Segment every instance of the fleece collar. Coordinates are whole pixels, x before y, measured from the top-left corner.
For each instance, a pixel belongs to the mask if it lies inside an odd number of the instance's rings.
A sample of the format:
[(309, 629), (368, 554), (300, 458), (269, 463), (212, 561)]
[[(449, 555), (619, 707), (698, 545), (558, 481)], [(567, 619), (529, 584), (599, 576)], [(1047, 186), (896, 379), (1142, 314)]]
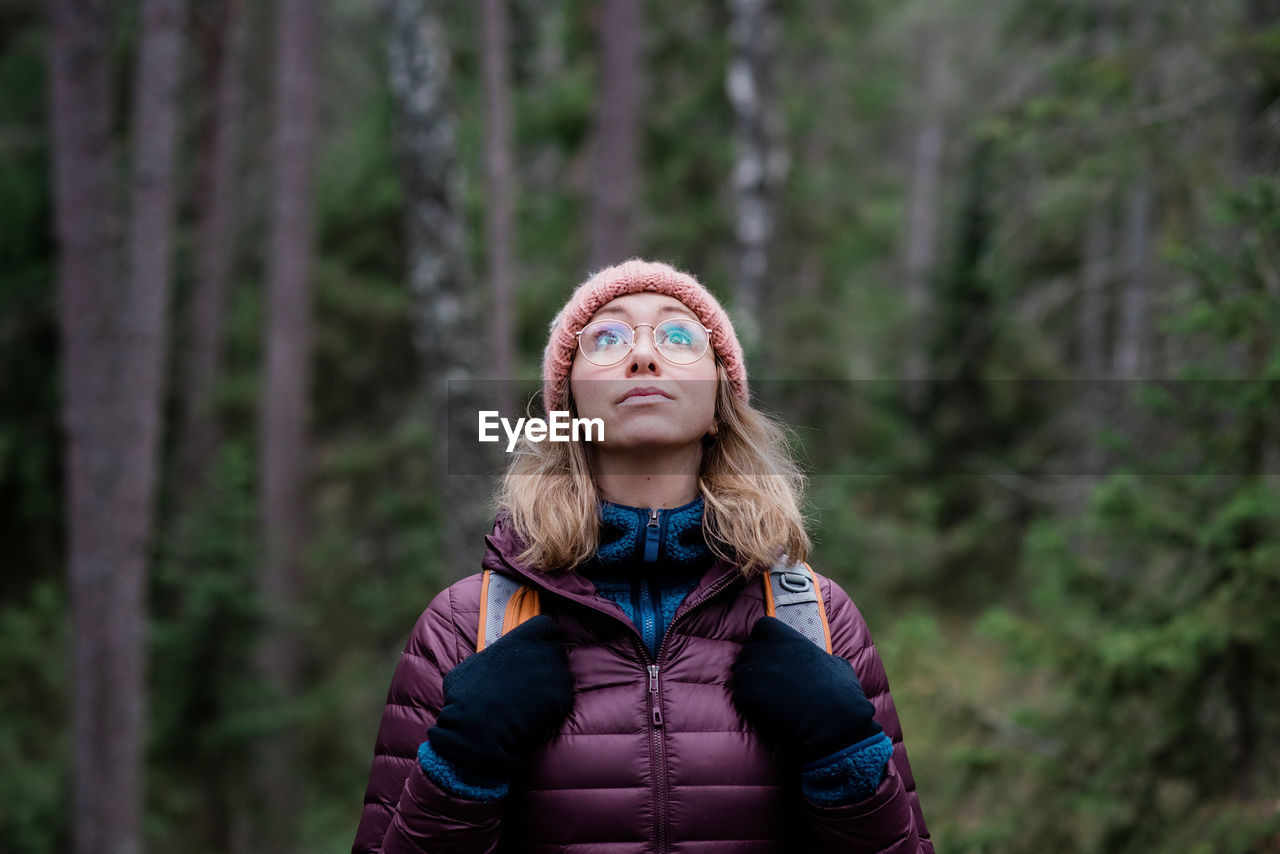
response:
[(645, 508), (604, 501), (599, 502), (601, 524), (597, 554), (583, 572), (603, 571), (612, 574), (630, 574), (662, 567), (664, 574), (705, 570), (711, 561), (711, 552), (705, 541), (702, 522), (704, 502), (700, 496), (677, 508)]
[[(525, 547), (513, 528), (508, 508), (503, 507), (498, 511), (492, 533), (485, 536), (486, 550), (482, 560), (482, 567), (514, 578), (597, 610), (610, 610), (597, 599), (595, 584), (580, 572), (545, 572), (527, 566), (518, 560), (518, 555)], [(708, 568), (703, 574), (701, 581), (689, 598), (694, 601), (699, 597), (700, 591), (717, 585), (727, 577), (740, 575), (737, 567), (729, 562), (711, 555)], [(690, 505), (666, 510), (667, 515), (684, 509), (687, 514)], [(685, 543), (684, 537), (677, 535), (674, 542)]]

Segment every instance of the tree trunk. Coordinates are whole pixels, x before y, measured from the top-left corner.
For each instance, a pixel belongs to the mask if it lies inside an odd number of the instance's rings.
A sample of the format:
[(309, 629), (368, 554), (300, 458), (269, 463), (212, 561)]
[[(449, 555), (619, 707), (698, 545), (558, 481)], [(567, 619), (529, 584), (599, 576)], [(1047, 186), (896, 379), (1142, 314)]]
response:
[(1115, 376), (1120, 379), (1138, 379), (1147, 367), (1147, 341), (1149, 322), (1149, 280), (1151, 229), (1151, 192), (1149, 176), (1144, 172), (1130, 192), (1127, 204), (1125, 238), (1125, 250), (1127, 278), (1121, 296), (1119, 326), (1115, 354)]
[[(1082, 276), (1077, 328), (1079, 345), (1079, 368), (1086, 382), (1086, 390), (1097, 388), (1106, 375), (1106, 326), (1113, 233), (1110, 191), (1104, 189), (1090, 213), (1084, 236)], [(1100, 0), (1097, 7), (1098, 21), (1095, 31), (1093, 53), (1100, 59), (1108, 58), (1114, 49), (1114, 0)], [(1095, 407), (1087, 406), (1091, 414)], [(1088, 446), (1094, 447), (1091, 438)]]
[(1110, 264), (1112, 227), (1109, 207), (1104, 201), (1095, 206), (1086, 227), (1078, 319), (1079, 363), (1082, 377), (1093, 384), (1106, 377), (1106, 345), (1105, 328), (1107, 309), (1107, 288), (1110, 277)]
[[(266, 357), (260, 412), (260, 498), (262, 510), (264, 560), (260, 586), (266, 621), (257, 662), (266, 681), (282, 705), (293, 699), (297, 689), (299, 654), (298, 642), (292, 620), (300, 595), (302, 552), (306, 536), (307, 428), (309, 390), (311, 276), (313, 231), (312, 174), (318, 135), (318, 112), (320, 19), (318, 5), (310, 0), (281, 0), (277, 8), (272, 154), (274, 166), (268, 298), (263, 351)], [(291, 849), (299, 800), (296, 734), (286, 724), (263, 745), (259, 782), (265, 819), (259, 838), (260, 850), (276, 852)]]
[(759, 331), (761, 318), (771, 302), (766, 289), (769, 278), (769, 252), (775, 228), (777, 194), (787, 171), (787, 156), (782, 142), (783, 120), (776, 99), (775, 80), (777, 23), (767, 0), (732, 0), (729, 5), (731, 14), (730, 37), (733, 53), (726, 76), (727, 95), (734, 112), (737, 155), (732, 182), (736, 205), (736, 293), (744, 349), (768, 360), (770, 354), (759, 352), (764, 343)]
[(145, 578), (152, 528), (163, 389), (173, 207), (173, 168), (185, 3), (180, 0), (147, 0), (142, 7), (142, 32), (134, 82), (133, 165), (127, 265), (122, 271), (117, 213), (113, 204), (108, 11), (105, 3), (56, 0), (51, 4), (50, 67), (62, 348), (63, 424), (66, 436), (68, 563), (73, 633), (73, 842), (75, 852), (141, 852), (143, 725), (145, 714)]
[(593, 271), (635, 255), (637, 247), (635, 220), (639, 187), (639, 164), (643, 91), (643, 4), (632, 0), (606, 0), (598, 7), (600, 19), (600, 85), (594, 132), (589, 189), (589, 267)]
[[(1139, 378), (1143, 372), (1148, 370), (1149, 330), (1151, 219), (1153, 173), (1145, 165), (1139, 168), (1127, 200), (1125, 235), (1126, 282), (1121, 294), (1119, 324), (1115, 353), (1115, 376), (1123, 380)], [(1135, 7), (1134, 31), (1129, 41), (1139, 63), (1147, 63), (1154, 48), (1154, 7), (1149, 0), (1144, 0)], [(1133, 90), (1134, 109), (1140, 109), (1150, 97), (1151, 72), (1141, 67), (1136, 73)], [(1140, 152), (1145, 161), (1148, 153)]]
[(213, 105), (208, 114), (200, 156), (201, 178), (195, 204), (198, 214), (195, 281), (188, 313), (186, 339), (189, 343), (183, 389), (181, 445), (178, 456), (179, 492), (184, 504), (198, 493), (220, 441), (219, 425), (213, 411), (213, 394), (221, 373), (224, 322), (235, 253), (237, 152), (243, 96), (243, 66), (245, 34), (240, 0), (223, 0), (218, 9), (221, 19), (206, 58), (205, 91), (211, 94)]
[(1104, 200), (1095, 206), (1086, 228), (1080, 297), (1077, 318), (1077, 329), (1079, 352), (1079, 374), (1082, 380), (1083, 399), (1079, 403), (1084, 422), (1080, 425), (1081, 447), (1079, 462), (1080, 474), (1093, 475), (1102, 472), (1104, 457), (1097, 437), (1104, 411), (1104, 394), (1107, 375), (1106, 348), (1106, 321), (1109, 291), (1112, 226), (1109, 204)]
[[(939, 197), (944, 138), (943, 100), (945, 82), (946, 42), (943, 33), (935, 26), (925, 28), (918, 37), (919, 85), (919, 122), (914, 132), (912, 151), (911, 181), (905, 244), (905, 283), (909, 327), (917, 329), (927, 328), (929, 304), (928, 278), (934, 270), (937, 254), (937, 232)], [(910, 384), (912, 397), (919, 401), (915, 388), (925, 377), (928, 367), (925, 338), (913, 337), (908, 342), (905, 357), (905, 375)]]
[(449, 442), (449, 413), (470, 421), (470, 432), (461, 431), (455, 435), (474, 439), (476, 413), (483, 407), (475, 371), (482, 355), (475, 330), (480, 326), (469, 290), (463, 255), (463, 234), (453, 116), (446, 99), (448, 59), (435, 6), (425, 0), (387, 0), (388, 70), (396, 109), (400, 169), (406, 189), (406, 238), (410, 284), (416, 299), (416, 346), (426, 368), (424, 385), (413, 408), (414, 416), (432, 425), (436, 455), (434, 488), (439, 490), (446, 535), (443, 575), (458, 579), (475, 571), (492, 519), (488, 518), (486, 502), (490, 484), (478, 442)]
[(511, 111), (507, 61), (508, 41), (508, 24), (505, 0), (483, 0), (484, 30), (483, 46), (484, 68), (484, 85), (487, 122), (485, 132), (488, 238), (487, 242), (491, 300), (492, 376), (499, 377), (498, 408), (503, 414), (516, 413), (514, 394), (509, 382), (514, 377), (514, 297), (511, 272), (512, 260), (512, 209), (515, 190), (511, 130)]

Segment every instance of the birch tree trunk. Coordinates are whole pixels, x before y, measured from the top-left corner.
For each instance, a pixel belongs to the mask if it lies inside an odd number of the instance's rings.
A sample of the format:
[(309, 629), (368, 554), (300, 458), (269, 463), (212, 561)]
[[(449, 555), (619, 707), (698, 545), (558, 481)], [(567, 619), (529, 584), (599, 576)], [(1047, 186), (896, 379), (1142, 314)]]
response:
[(730, 39), (733, 51), (726, 77), (728, 98), (734, 113), (737, 155), (732, 180), (736, 209), (736, 295), (744, 349), (761, 356), (760, 318), (771, 300), (766, 292), (769, 269), (769, 251), (775, 228), (777, 194), (787, 171), (787, 155), (782, 143), (783, 121), (776, 99), (774, 68), (776, 64), (777, 23), (767, 0), (730, 0)]
[[(1104, 404), (1102, 394), (1108, 374), (1106, 326), (1110, 294), (1113, 224), (1111, 190), (1104, 188), (1099, 199), (1093, 207), (1084, 229), (1080, 291), (1077, 315), (1077, 336), (1083, 395), (1079, 403), (1083, 419), (1078, 433), (1083, 437), (1079, 461), (1080, 474), (1093, 475), (1101, 472), (1105, 459), (1097, 440)], [(1114, 49), (1113, 10), (1110, 0), (1102, 0), (1098, 7), (1099, 18), (1094, 41), (1094, 54), (1100, 58), (1108, 57)], [(1080, 510), (1080, 503), (1088, 498), (1090, 490), (1072, 490), (1072, 512)]]
[(1107, 287), (1111, 276), (1112, 226), (1109, 207), (1100, 202), (1095, 208), (1086, 227), (1083, 264), (1081, 274), (1081, 295), (1077, 316), (1080, 368), (1083, 378), (1093, 384), (1106, 377), (1106, 345), (1105, 328), (1107, 309)]
[(218, 32), (208, 53), (205, 91), (213, 95), (200, 158), (202, 173), (195, 205), (198, 212), (195, 280), (187, 318), (188, 349), (183, 389), (181, 444), (178, 456), (180, 493), (185, 502), (198, 492), (221, 439), (218, 422), (213, 413), (214, 390), (221, 374), (225, 315), (235, 254), (237, 156), (243, 100), (243, 72), (245, 32), (241, 0), (224, 0), (219, 6)]
[(476, 571), (492, 521), (488, 516), (486, 502), (489, 484), (478, 442), (449, 442), (449, 410), (465, 418), (469, 413), (472, 438), (481, 395), (476, 379), (484, 339), (465, 271), (454, 119), (446, 99), (449, 61), (435, 4), (426, 0), (386, 0), (389, 75), (396, 109), (400, 169), (406, 189), (406, 238), (410, 283), (416, 302), (415, 344), (426, 368), (424, 384), (413, 413), (432, 425), (438, 488), (446, 522), (445, 575), (458, 579)]
[(152, 535), (166, 351), (174, 187), (173, 176), (185, 4), (182, 0), (146, 0), (141, 9), (142, 30), (135, 73), (130, 221), (123, 270), (111, 184), (112, 164), (108, 12), (107, 3), (54, 0), (51, 5), (50, 65), (63, 386), (63, 426), (65, 431), (69, 586), (73, 629), (73, 846), (77, 854), (131, 854), (142, 851), (143, 762), (145, 705), (145, 588), (148, 546)]
[[(923, 28), (918, 37), (919, 113), (911, 147), (912, 159), (904, 258), (906, 298), (910, 328), (928, 329), (929, 293), (928, 278), (934, 270), (937, 256), (937, 232), (939, 197), (944, 139), (943, 90), (945, 85), (946, 39), (937, 26)], [(904, 375), (908, 381), (913, 401), (919, 403), (918, 383), (926, 377), (928, 367), (927, 338), (919, 337), (907, 341)]]
[(634, 0), (605, 0), (599, 5), (600, 85), (592, 142), (591, 171), (589, 183), (589, 267), (593, 271), (635, 255), (637, 247), (635, 219), (639, 192), (641, 116), (643, 98), (643, 4)]
[[(266, 620), (257, 663), (275, 699), (286, 705), (296, 695), (300, 652), (293, 622), (300, 596), (302, 552), (306, 536), (306, 487), (308, 471), (308, 406), (310, 383), (310, 331), (313, 224), (313, 167), (318, 135), (319, 47), (320, 29), (319, 6), (312, 0), (281, 0), (277, 6), (272, 153), (274, 167), (267, 305), (263, 352), (266, 357), (260, 409), (260, 489), (264, 553), (260, 589)], [(287, 724), (263, 745), (258, 781), (266, 819), (257, 840), (263, 852), (287, 851), (293, 843), (299, 799), (296, 735)]]
[(491, 375), (499, 378), (500, 387), (497, 391), (500, 413), (516, 413), (514, 394), (509, 382), (514, 377), (514, 294), (511, 274), (513, 243), (512, 214), (515, 190), (513, 164), (509, 75), (507, 62), (508, 24), (505, 0), (484, 0), (483, 9), (484, 30), (483, 45), (486, 115), (485, 142), (488, 191), (486, 210), (488, 227), (487, 251), (492, 311), (490, 331), (493, 362)]
[[(1079, 426), (1082, 439), (1079, 463), (1081, 475), (1095, 475), (1102, 471), (1104, 456), (1098, 442), (1098, 432), (1104, 412), (1104, 391), (1107, 378), (1106, 347), (1106, 320), (1109, 290), (1112, 225), (1109, 207), (1104, 202), (1097, 205), (1086, 228), (1080, 298), (1077, 315), (1077, 333), (1083, 396), (1079, 406), (1084, 420)], [(1086, 491), (1075, 494), (1077, 500), (1087, 497)]]
[(1118, 379), (1138, 379), (1147, 366), (1147, 343), (1149, 322), (1149, 281), (1151, 230), (1151, 191), (1149, 174), (1144, 171), (1138, 178), (1127, 199), (1125, 239), (1126, 281), (1121, 294), (1120, 319), (1115, 354), (1115, 374)]
[[(1125, 246), (1126, 280), (1120, 296), (1119, 323), (1115, 353), (1115, 376), (1121, 380), (1135, 379), (1148, 369), (1149, 332), (1151, 215), (1153, 173), (1143, 164), (1136, 175), (1126, 201)], [(1134, 10), (1134, 28), (1130, 41), (1137, 53), (1139, 62), (1148, 62), (1154, 49), (1153, 26), (1154, 8), (1149, 0), (1142, 0)], [(1148, 97), (1151, 86), (1151, 71), (1141, 67), (1135, 74), (1133, 102), (1136, 109), (1140, 108)], [(1146, 151), (1140, 153), (1146, 163)]]

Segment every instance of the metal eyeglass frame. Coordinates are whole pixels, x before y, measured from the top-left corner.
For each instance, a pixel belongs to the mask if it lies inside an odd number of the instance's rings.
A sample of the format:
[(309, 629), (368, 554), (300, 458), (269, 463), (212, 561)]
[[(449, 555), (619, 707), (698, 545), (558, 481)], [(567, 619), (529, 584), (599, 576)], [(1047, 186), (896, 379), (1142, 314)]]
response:
[[(714, 330), (699, 323), (695, 323), (707, 333), (706, 344), (701, 352), (694, 358), (688, 362), (678, 362), (673, 360), (664, 352), (663, 347), (656, 341), (656, 328), (654, 324), (644, 323), (633, 326), (622, 320), (609, 319), (595, 321), (587, 324), (575, 334), (579, 349), (587, 361), (594, 365), (605, 367), (615, 365), (626, 359), (634, 349), (637, 330), (642, 327), (648, 326), (654, 336), (654, 348), (663, 359), (672, 364), (681, 365), (693, 364), (702, 358), (711, 347), (711, 335)], [(612, 322), (621, 324), (631, 330), (631, 339), (627, 350), (615, 361), (603, 364), (593, 361), (581, 344), (581, 335), (594, 324)], [(658, 325), (676, 320), (676, 317), (669, 320), (661, 321)], [(684, 322), (691, 322), (687, 318)]]

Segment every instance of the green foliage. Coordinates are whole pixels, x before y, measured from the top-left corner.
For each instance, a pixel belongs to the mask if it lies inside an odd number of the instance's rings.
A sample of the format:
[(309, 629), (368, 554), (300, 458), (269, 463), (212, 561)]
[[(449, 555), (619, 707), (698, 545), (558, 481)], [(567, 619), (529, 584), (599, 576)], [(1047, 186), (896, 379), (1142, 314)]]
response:
[[(1280, 369), (1280, 189), (1270, 176), (1223, 194), (1236, 162), (1242, 103), (1262, 110), (1275, 99), (1277, 28), (1239, 28), (1244, 0), (1218, 4), (1001, 0), (983, 5), (877, 2), (773, 4), (780, 21), (776, 77), (789, 161), (770, 264), (779, 298), (760, 322), (772, 340), (751, 375), (852, 383), (796, 389), (778, 408), (833, 431), (799, 430), (811, 472), (817, 568), (845, 584), (868, 619), (891, 679), (927, 818), (942, 851), (1256, 851), (1277, 845), (1278, 699), (1280, 507), (1274, 475)], [(380, 18), (373, 5), (328, 2), (322, 145), (316, 171), (311, 519), (303, 609), (304, 690), (293, 700), (266, 697), (253, 671), (260, 628), (256, 449), (269, 181), (270, 5), (249, 4), (248, 86), (235, 281), (226, 324), (226, 369), (213, 401), (226, 441), (201, 488), (178, 483), (168, 447), (151, 596), (147, 830), (153, 849), (227, 851), (256, 808), (244, 787), (255, 739), (292, 727), (302, 742), (302, 850), (346, 851), (356, 823), (385, 689), (408, 630), (431, 598), (459, 573), (440, 559), (447, 520), (418, 391), (425, 375), (412, 344), (416, 308), (405, 278), (403, 214)], [(44, 25), (37, 3), (0, 3), (0, 533), (8, 555), (0, 583), (0, 838), (17, 851), (67, 848), (69, 655), (63, 561), (55, 273)], [(550, 314), (586, 271), (586, 170), (599, 80), (598, 3), (510, 0), (517, 192), (515, 266), (520, 375), (536, 376)], [(648, 5), (639, 251), (691, 268), (731, 305), (734, 288), (733, 117), (725, 93), (729, 8), (664, 0)], [(1053, 407), (1025, 382), (1073, 376), (1085, 229), (1099, 217), (1113, 226), (1107, 295), (1123, 287), (1126, 200), (1138, 185), (1151, 189), (1152, 291), (1159, 341), (1186, 363), (1180, 382), (1133, 390), (1168, 442), (1140, 433), (1063, 437), (1052, 430)], [(945, 139), (928, 323), (907, 306), (900, 276), (914, 129), (922, 115), (916, 38), (922, 26), (950, 36), (941, 114)], [(481, 294), (487, 277), (480, 4), (441, 4), (449, 49), (469, 275)], [(1034, 472), (1091, 442), (1108, 447), (1121, 464), (1082, 498)], [(112, 10), (113, 99), (125, 143), (138, 30), (136, 3)], [(913, 401), (901, 388), (905, 352), (930, 350), (929, 388)], [(194, 230), (182, 209), (178, 279), (189, 281)], [(181, 174), (196, 175), (198, 146), (188, 147)], [(1102, 320), (1114, 340), (1119, 308)], [(1151, 469), (1197, 474), (1150, 478)]]
[[(1277, 821), (1269, 808), (1280, 786), (1280, 771), (1269, 759), (1279, 742), (1280, 616), (1272, 606), (1280, 590), (1280, 490), (1262, 471), (1258, 443), (1277, 428), (1270, 339), (1280, 293), (1260, 301), (1250, 283), (1263, 274), (1256, 262), (1280, 248), (1275, 187), (1268, 179), (1232, 199), (1231, 231), (1253, 234), (1256, 241), (1210, 241), (1186, 249), (1185, 257), (1200, 274), (1181, 328), (1201, 332), (1220, 348), (1237, 334), (1266, 344), (1267, 353), (1254, 351), (1243, 382), (1197, 383), (1189, 404), (1160, 413), (1183, 429), (1188, 443), (1202, 449), (1199, 474), (1156, 478), (1119, 474), (1104, 479), (1079, 517), (1037, 523), (1028, 537), (1023, 570), (1035, 595), (1025, 617), (1002, 609), (989, 612), (986, 627), (1007, 642), (1018, 663), (1030, 673), (1053, 674), (1053, 695), (1028, 707), (1039, 733), (1060, 746), (1025, 794), (1025, 803), (1060, 816), (1058, 828), (1027, 827), (1018, 837), (1018, 849), (1063, 845), (1068, 850), (1135, 851), (1194, 845), (1196, 850), (1252, 851), (1277, 843)], [(1238, 299), (1253, 309), (1239, 314), (1241, 327), (1226, 327), (1197, 306), (1209, 292), (1227, 314)], [(1227, 429), (1203, 416), (1227, 414)], [(1239, 475), (1215, 474), (1234, 464)]]
[(0, 606), (0, 770), (0, 835), (9, 851), (44, 851), (67, 850), (70, 840), (64, 813), (70, 798), (69, 729), (70, 646), (66, 596), (60, 584), (45, 580), (33, 586), (25, 600)]
[(211, 850), (226, 850), (235, 817), (249, 810), (248, 794), (239, 783), (249, 773), (254, 742), (268, 725), (260, 716), (262, 690), (254, 674), (253, 653), (261, 621), (256, 582), (258, 571), (257, 525), (251, 448), (241, 442), (224, 445), (209, 472), (204, 489), (173, 519), (153, 571), (151, 591), (149, 765), (149, 835), (164, 847), (182, 845), (178, 840), (208, 839)]
[[(55, 281), (52, 229), (52, 183), (50, 179), (46, 107), (43, 96), (46, 80), (45, 33), (30, 22), (5, 37), (0, 55), (0, 200), (0, 326), (0, 535), (6, 544), (6, 564), (24, 570), (0, 573), (0, 599), (23, 598), (26, 587), (37, 579), (52, 579), (60, 572), (62, 524), (58, 421), (58, 395)], [(10, 9), (17, 19), (36, 10)]]

